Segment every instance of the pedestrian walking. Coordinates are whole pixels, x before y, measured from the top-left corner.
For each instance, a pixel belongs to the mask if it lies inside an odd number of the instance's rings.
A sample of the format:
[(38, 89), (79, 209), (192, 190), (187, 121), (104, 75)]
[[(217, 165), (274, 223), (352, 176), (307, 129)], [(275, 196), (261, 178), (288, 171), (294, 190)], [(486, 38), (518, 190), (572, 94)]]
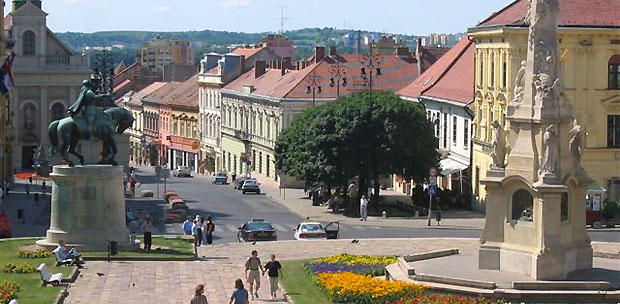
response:
[(144, 250), (147, 251), (151, 251), (152, 241), (152, 233), (153, 225), (152, 220), (150, 216), (147, 216), (144, 222), (142, 223), (141, 228), (143, 234)]
[(365, 195), (363, 194), (362, 193), (360, 200), (360, 221), (367, 221), (367, 213), (368, 201)]
[(193, 221), (191, 217), (192, 216), (188, 216), (186, 220), (182, 223), (181, 227), (184, 234), (187, 235), (192, 235), (192, 229)]
[(47, 194), (46, 193), (46, 181), (43, 181), (42, 183), (42, 187), (41, 187), (43, 195)]
[(204, 290), (205, 286), (202, 284), (198, 284), (195, 289), (195, 293), (193, 297), (190, 302), (190, 304), (208, 304), (208, 302), (207, 298), (204, 294)]
[[(251, 252), (251, 257), (246, 261), (245, 266), (245, 272), (247, 281), (250, 286), (249, 291), (252, 299), (259, 297), (258, 292), (260, 288), (260, 271), (264, 271), (260, 258), (258, 258), (258, 253), (256, 249)], [(256, 286), (254, 290), (254, 285)]]
[(206, 240), (207, 244), (211, 245), (213, 241), (213, 233), (215, 228), (215, 224), (213, 223), (211, 215), (207, 217), (206, 230)]
[(268, 273), (271, 299), (274, 300), (277, 296), (277, 292), (279, 289), (279, 280), (282, 276), (282, 270), (281, 272), (282, 267), (280, 263), (276, 259), (275, 253), (270, 255), (270, 260), (265, 266), (263, 272), (263, 276), (267, 270)]
[(136, 189), (137, 180), (132, 176), (130, 179), (129, 183), (130, 185), (130, 192), (132, 197), (135, 196), (135, 187)]
[(196, 239), (197, 245), (198, 247), (202, 245), (203, 233), (204, 222), (204, 218), (202, 218), (198, 215), (197, 215), (195, 221), (196, 219), (196, 226), (197, 224), (196, 233)]
[(197, 247), (198, 249), (198, 241), (200, 237), (198, 234), (198, 221), (194, 219), (192, 223), (192, 235), (194, 238), (194, 255), (196, 259), (198, 256)]
[(441, 216), (442, 218), (442, 213), (441, 209), (438, 209), (436, 213), (436, 216), (437, 226), (440, 226)]
[(31, 185), (32, 184), (27, 183), (25, 186), (25, 191), (28, 196), (30, 195)]
[(233, 184), (234, 184), (234, 183), (236, 180), (236, 172), (233, 171), (231, 174), (231, 176)]
[(37, 205), (39, 201), (39, 194), (40, 193), (36, 192), (34, 194), (34, 199), (35, 205)]
[(137, 233), (140, 228), (140, 226), (136, 220), (134, 219), (133, 219), (129, 222), (128, 227), (128, 228), (130, 232), (130, 245), (134, 245), (136, 243)]
[(249, 304), (248, 293), (248, 292), (244, 287), (242, 279), (237, 279), (235, 282), (235, 289), (232, 294), (230, 299), (229, 304)]

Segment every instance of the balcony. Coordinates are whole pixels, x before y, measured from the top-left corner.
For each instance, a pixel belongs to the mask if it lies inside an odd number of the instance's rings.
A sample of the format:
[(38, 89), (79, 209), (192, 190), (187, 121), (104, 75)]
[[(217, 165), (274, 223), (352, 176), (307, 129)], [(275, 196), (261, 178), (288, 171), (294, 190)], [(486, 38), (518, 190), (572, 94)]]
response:
[(56, 55), (52, 56), (45, 56), (45, 64), (48, 65), (69, 65), (71, 62), (71, 56), (67, 55)]

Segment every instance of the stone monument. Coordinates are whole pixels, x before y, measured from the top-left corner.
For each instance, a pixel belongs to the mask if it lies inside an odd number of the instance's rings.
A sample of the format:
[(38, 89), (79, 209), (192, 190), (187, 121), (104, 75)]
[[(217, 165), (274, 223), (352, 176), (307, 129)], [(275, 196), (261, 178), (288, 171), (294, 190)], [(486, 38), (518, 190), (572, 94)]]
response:
[(521, 273), (540, 280), (565, 279), (569, 272), (592, 267), (592, 250), (585, 223), (585, 193), (590, 180), (581, 167), (580, 162), (583, 149), (583, 131), (573, 118), (571, 106), (562, 98), (558, 64), (558, 0), (530, 0), (527, 19), (529, 28), (527, 60), (521, 65), (516, 81), (515, 95), (507, 110), (507, 121), (511, 124), (506, 144), (511, 147), (505, 164), (502, 158), (505, 150), (501, 138), (494, 141), (494, 163), (486, 179), (481, 181), (485, 185), (487, 193), (486, 201), (487, 207), (485, 228), (480, 241), (479, 258), (479, 268)]
[[(125, 205), (123, 187), (123, 166), (117, 164), (115, 160), (118, 151), (117, 144), (121, 144), (121, 157), (124, 158), (127, 153), (122, 133), (135, 121), (130, 112), (123, 108), (111, 107), (105, 110), (99, 101), (110, 98), (105, 94), (95, 94), (90, 88), (90, 82), (86, 80), (76, 102), (69, 108), (71, 116), (51, 123), (49, 129), (51, 148), (51, 155), (59, 151), (65, 164), (54, 166), (50, 176), (52, 180), (51, 213), (50, 227), (46, 234), (46, 239), (38, 241), (37, 244), (45, 246), (56, 246), (59, 240), (64, 240), (67, 244), (87, 250), (99, 250), (106, 249), (109, 241), (117, 241), (120, 247), (129, 247), (129, 233), (125, 224)], [(79, 160), (80, 165), (75, 165), (69, 157), (69, 153)]]

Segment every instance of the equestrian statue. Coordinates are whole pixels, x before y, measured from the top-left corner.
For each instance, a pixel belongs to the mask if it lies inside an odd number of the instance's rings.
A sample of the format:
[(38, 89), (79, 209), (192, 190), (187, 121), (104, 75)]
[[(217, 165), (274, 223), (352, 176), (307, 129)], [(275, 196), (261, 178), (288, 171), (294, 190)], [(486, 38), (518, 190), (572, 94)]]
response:
[[(61, 153), (63, 162), (73, 167), (73, 162), (69, 159), (68, 154), (72, 154), (78, 158), (81, 165), (84, 165), (84, 157), (75, 150), (80, 140), (101, 140), (103, 144), (103, 154), (99, 163), (117, 165), (114, 159), (117, 152), (116, 144), (113, 138), (114, 133), (121, 134), (134, 123), (134, 119), (130, 111), (115, 106), (110, 94), (97, 94), (92, 90), (90, 80), (83, 80), (80, 93), (74, 104), (69, 107), (68, 111), (69, 117), (54, 121), (49, 125), (48, 132), (51, 145), (50, 150), (50, 155)], [(111, 108), (103, 109), (109, 106)]]

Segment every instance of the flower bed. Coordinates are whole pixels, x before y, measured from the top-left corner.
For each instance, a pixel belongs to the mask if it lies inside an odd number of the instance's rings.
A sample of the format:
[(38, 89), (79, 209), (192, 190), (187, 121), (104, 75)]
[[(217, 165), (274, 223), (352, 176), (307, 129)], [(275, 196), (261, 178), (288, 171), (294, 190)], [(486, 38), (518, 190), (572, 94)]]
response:
[(348, 303), (371, 304), (387, 303), (408, 296), (414, 296), (424, 288), (421, 286), (403, 282), (392, 282), (384, 280), (376, 279), (368, 275), (362, 275), (349, 272), (331, 273), (317, 273), (317, 279), (321, 287), (325, 289), (335, 303)]
[(396, 262), (396, 257), (385, 257), (363, 256), (350, 255), (346, 254), (342, 254), (340, 255), (335, 255), (330, 257), (317, 259), (312, 261), (307, 264), (307, 268), (314, 273), (332, 273), (351, 272), (357, 274), (379, 276), (384, 275), (384, 270), (385, 266)]
[(2, 280), (4, 281), (0, 281), (0, 304), (5, 304), (7, 303), (16, 297), (16, 294), (20, 289), (18, 284), (12, 281), (6, 280)]
[(53, 253), (44, 250), (42, 249), (38, 249), (36, 250), (18, 250), (17, 252), (17, 256), (21, 258), (33, 258), (31, 259), (40, 258), (44, 258), (51, 257)]
[(22, 263), (18, 265), (10, 262), (4, 265), (4, 267), (3, 271), (7, 273), (22, 273), (20, 274), (28, 273), (32, 273), (36, 271), (36, 268), (28, 263)]
[(408, 297), (395, 301), (389, 304), (500, 304), (505, 302), (501, 300), (491, 300), (484, 298), (473, 298), (455, 295), (445, 294), (419, 293), (412, 297)]

